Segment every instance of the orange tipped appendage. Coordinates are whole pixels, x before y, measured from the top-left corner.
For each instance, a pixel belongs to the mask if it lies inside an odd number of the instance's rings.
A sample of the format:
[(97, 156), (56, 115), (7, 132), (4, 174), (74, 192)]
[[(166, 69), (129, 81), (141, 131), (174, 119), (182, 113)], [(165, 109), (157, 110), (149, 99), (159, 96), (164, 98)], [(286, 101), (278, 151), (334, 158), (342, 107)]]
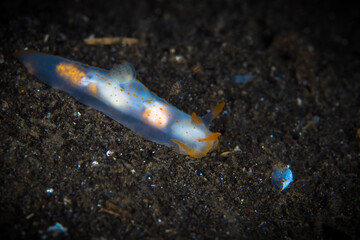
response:
[(181, 148), (190, 156), (196, 158), (200, 158), (206, 156), (207, 152), (208, 153), (212, 146), (212, 142), (206, 145), (206, 146), (202, 151), (198, 151), (189, 147), (185, 144), (177, 140), (173, 139), (170, 140), (177, 144), (178, 144), (180, 148)]
[[(187, 145), (180, 141), (174, 139), (170, 139), (179, 146), (179, 148), (183, 149), (189, 156), (196, 158), (200, 158), (206, 156), (206, 154), (210, 151), (212, 151), (212, 148), (214, 143), (221, 134), (219, 133), (214, 133), (209, 136), (210, 137), (200, 139), (196, 139), (200, 142), (207, 142), (205, 146), (201, 151), (188, 147)], [(218, 143), (217, 146), (213, 149), (217, 149), (218, 147)]]
[(208, 137), (206, 138), (202, 138), (198, 139), (197, 138), (198, 142), (213, 141), (218, 138), (221, 134), (222, 133), (214, 133), (212, 134)]
[(214, 111), (214, 115), (213, 118), (217, 117), (220, 113), (224, 107), (225, 106), (225, 102), (223, 102), (219, 104), (215, 107)]
[(192, 123), (197, 124), (203, 124), (202, 120), (197, 116), (195, 112), (193, 112), (191, 116)]

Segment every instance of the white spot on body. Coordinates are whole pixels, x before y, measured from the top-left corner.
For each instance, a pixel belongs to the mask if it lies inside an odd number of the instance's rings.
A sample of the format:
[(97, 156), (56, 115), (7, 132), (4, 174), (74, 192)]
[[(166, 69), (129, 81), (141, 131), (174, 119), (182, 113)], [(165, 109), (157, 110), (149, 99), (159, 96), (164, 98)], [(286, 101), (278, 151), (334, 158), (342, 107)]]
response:
[(103, 101), (115, 107), (122, 109), (122, 110), (129, 106), (130, 99), (129, 98), (125, 91), (121, 91), (122, 89), (113, 81), (106, 81), (108, 82), (103, 82), (99, 84), (99, 96), (101, 96)]
[(145, 108), (146, 108), (142, 114), (143, 119), (144, 119), (150, 124), (155, 127), (160, 128), (166, 127), (168, 123), (169, 119), (167, 107), (163, 104), (159, 102), (156, 102), (150, 101), (145, 103), (144, 102)]

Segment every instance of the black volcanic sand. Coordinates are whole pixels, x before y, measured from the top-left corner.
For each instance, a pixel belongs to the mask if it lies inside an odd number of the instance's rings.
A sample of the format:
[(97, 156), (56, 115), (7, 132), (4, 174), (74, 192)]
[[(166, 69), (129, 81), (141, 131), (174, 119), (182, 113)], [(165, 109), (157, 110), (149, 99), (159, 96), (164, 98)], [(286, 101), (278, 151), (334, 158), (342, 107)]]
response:
[[(1, 90), (0, 118), (1, 122), (0, 201), (1, 239), (58, 238), (86, 239), (179, 238), (205, 239), (230, 238), (330, 239), (359, 237), (360, 191), (359, 171), (360, 115), (359, 109), (360, 75), (359, 19), (357, 8), (314, 1), (257, 1), (213, 2), (203, 1), (176, 3), (172, 1), (141, 2), (95, 1), (91, 3), (79, 0), (41, 3), (32, 1), (10, 1), (1, 4), (0, 48)], [(50, 88), (31, 75), (11, 54), (17, 49), (33, 49), (108, 69), (124, 60), (132, 62), (137, 70), (138, 79), (160, 96), (187, 113), (195, 112), (202, 115), (222, 101), (227, 102), (224, 110), (210, 127), (213, 132), (221, 132), (220, 149), (201, 159), (181, 155), (169, 148), (144, 139), (98, 111), (83, 105), (67, 94)], [(294, 175), (294, 182), (280, 194), (271, 184), (272, 169), (277, 164), (290, 165)], [(84, 38), (92, 37), (128, 37), (138, 39), (138, 44), (97, 46), (84, 44)], [(250, 79), (246, 84), (235, 81), (247, 75)], [(52, 229), (57, 224), (64, 227), (64, 231)]]

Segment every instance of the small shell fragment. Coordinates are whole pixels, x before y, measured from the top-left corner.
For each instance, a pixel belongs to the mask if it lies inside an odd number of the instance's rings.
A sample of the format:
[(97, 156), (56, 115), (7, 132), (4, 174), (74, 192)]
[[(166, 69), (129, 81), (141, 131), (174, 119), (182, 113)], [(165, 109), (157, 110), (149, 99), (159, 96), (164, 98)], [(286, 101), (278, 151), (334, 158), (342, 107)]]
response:
[(52, 237), (56, 237), (60, 235), (67, 236), (67, 228), (66, 228), (60, 223), (56, 222), (55, 225), (48, 227), (47, 232), (51, 233), (52, 235)]
[(278, 164), (273, 167), (272, 178), (271, 176), (272, 184), (276, 190), (280, 191), (280, 192), (287, 188), (292, 181), (293, 183), (293, 175), (291, 170), (290, 169), (290, 165), (283, 167), (279, 164)]

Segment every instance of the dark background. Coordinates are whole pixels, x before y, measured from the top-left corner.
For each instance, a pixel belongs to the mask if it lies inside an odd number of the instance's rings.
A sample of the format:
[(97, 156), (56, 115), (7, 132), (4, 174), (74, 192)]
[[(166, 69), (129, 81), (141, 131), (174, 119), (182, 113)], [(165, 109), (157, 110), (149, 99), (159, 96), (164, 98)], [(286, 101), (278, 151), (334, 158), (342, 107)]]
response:
[[(127, 1), (5, 1), (1, 2), (0, 49), (0, 128), (0, 219), (2, 239), (33, 238), (111, 239), (128, 238), (178, 238), (211, 239), (218, 238), (343, 239), (359, 237), (359, 168), (360, 120), (359, 99), (360, 84), (359, 9), (345, 2), (311, 1)], [(181, 155), (170, 149), (145, 140), (100, 112), (83, 105), (65, 93), (52, 89), (31, 76), (12, 55), (13, 51), (25, 48), (33, 49), (108, 69), (123, 60), (131, 61), (137, 70), (138, 79), (160, 96), (186, 112), (202, 115), (222, 101), (227, 102), (223, 113), (213, 122), (211, 130), (222, 133), (219, 150), (199, 159)], [(272, 167), (278, 163), (291, 166), (295, 180), (280, 194), (271, 184)], [(96, 37), (129, 37), (138, 39), (139, 43), (134, 45), (89, 46), (83, 40), (92, 35)], [(250, 73), (251, 81), (241, 84), (235, 80)], [(63, 232), (50, 230), (57, 222), (67, 229)]]

